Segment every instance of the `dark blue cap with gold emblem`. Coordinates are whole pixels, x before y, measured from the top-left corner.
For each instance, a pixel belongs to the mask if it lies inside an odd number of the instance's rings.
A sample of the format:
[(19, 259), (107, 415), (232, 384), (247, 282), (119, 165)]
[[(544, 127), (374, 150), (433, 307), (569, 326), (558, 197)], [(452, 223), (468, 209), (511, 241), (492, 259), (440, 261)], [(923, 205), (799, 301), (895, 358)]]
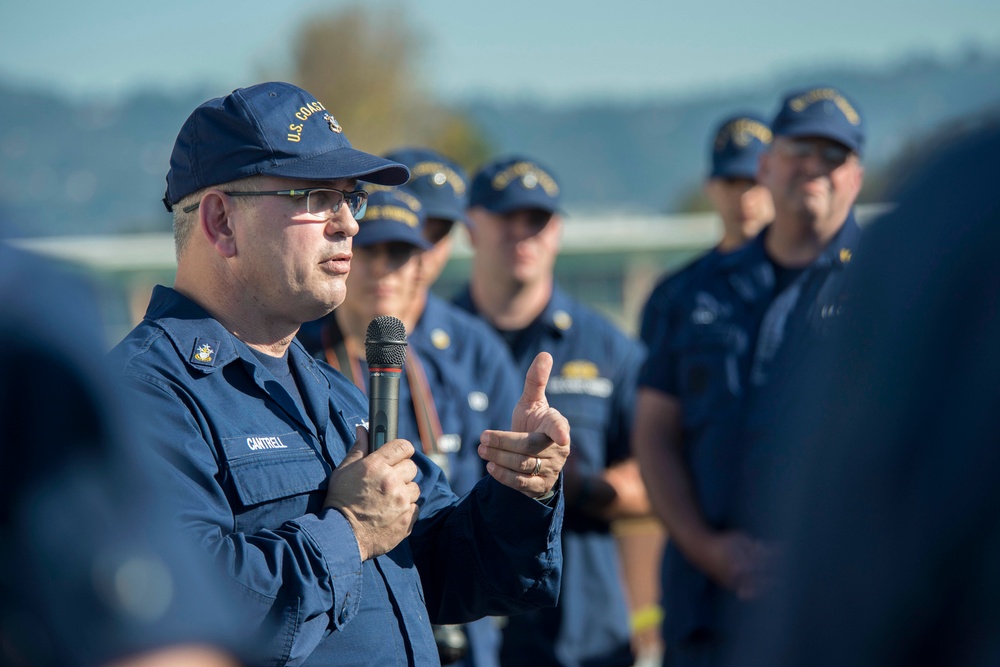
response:
[(470, 189), (469, 207), (479, 206), (496, 213), (507, 213), (521, 209), (538, 209), (550, 212), (560, 211), (560, 188), (551, 171), (530, 158), (516, 156), (495, 160), (482, 167), (473, 179)]
[(860, 154), (865, 139), (865, 129), (864, 120), (857, 105), (841, 92), (834, 87), (815, 87), (788, 94), (784, 99), (780, 109), (771, 125), (774, 136), (802, 137), (809, 136), (826, 138), (838, 142)]
[(268, 175), (318, 181), (324, 180), (355, 179), (385, 185), (398, 185), (406, 182), (409, 174), (405, 166), (353, 148), (334, 116), (308, 92), (288, 83), (270, 82), (235, 90), (227, 96), (209, 100), (194, 110), (182, 126), (172, 152), (164, 202), (168, 211), (184, 197), (203, 188), (257, 175)]
[(436, 218), (455, 222), (464, 221), (468, 198), (468, 184), (464, 170), (454, 162), (431, 150), (423, 148), (403, 148), (384, 154), (385, 158), (405, 165), (410, 171), (410, 178), (405, 187), (419, 198), (424, 208), (427, 218)]
[(708, 178), (735, 179), (756, 179), (757, 167), (760, 155), (765, 152), (772, 139), (772, 132), (766, 120), (755, 113), (740, 113), (728, 117), (720, 123), (713, 139), (712, 152), (712, 167)]
[(366, 210), (362, 219), (358, 221), (359, 230), (353, 241), (354, 246), (364, 247), (381, 243), (403, 243), (415, 246), (423, 250), (428, 250), (432, 246), (423, 236), (423, 230), (426, 220), (426, 215), (420, 200), (413, 194), (403, 188), (374, 190), (369, 196)]

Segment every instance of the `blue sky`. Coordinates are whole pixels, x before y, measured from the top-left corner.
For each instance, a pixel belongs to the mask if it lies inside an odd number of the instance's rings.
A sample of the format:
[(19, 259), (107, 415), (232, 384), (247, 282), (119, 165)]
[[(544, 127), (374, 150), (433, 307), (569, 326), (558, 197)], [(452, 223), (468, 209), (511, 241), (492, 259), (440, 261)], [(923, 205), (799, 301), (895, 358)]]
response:
[[(623, 99), (717, 89), (816, 64), (889, 65), (917, 52), (959, 58), (970, 43), (994, 52), (1000, 51), (1000, 3), (995, 0), (841, 0), (821, 3), (787, 0), (676, 2), (668, 0), (618, 0), (598, 3), (587, 0), (511, 0), (486, 4), (471, 0), (423, 0), (395, 3), (424, 35), (423, 82), (440, 98), (535, 96), (555, 102), (593, 98)], [(135, 88), (212, 89), (221, 93), (259, 80), (264, 74), (282, 79), (295, 33), (310, 17), (352, 4), (341, 0), (245, 0), (229, 3), (189, 0), (150, 2), (115, 0), (10, 2), (0, 6), (0, 77), (60, 89), (69, 95), (120, 95)], [(390, 4), (390, 0), (364, 0), (367, 6)]]

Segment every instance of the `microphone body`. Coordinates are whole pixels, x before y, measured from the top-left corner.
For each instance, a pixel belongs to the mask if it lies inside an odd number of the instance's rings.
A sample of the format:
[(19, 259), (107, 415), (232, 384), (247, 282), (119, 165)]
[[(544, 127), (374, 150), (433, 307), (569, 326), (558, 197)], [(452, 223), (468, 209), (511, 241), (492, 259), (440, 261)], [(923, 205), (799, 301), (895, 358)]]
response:
[(389, 441), (397, 438), (399, 393), (399, 385), (406, 354), (406, 336), (405, 327), (399, 319), (391, 316), (380, 316), (371, 321), (366, 332), (366, 359), (369, 369), (369, 435), (370, 451), (374, 451)]

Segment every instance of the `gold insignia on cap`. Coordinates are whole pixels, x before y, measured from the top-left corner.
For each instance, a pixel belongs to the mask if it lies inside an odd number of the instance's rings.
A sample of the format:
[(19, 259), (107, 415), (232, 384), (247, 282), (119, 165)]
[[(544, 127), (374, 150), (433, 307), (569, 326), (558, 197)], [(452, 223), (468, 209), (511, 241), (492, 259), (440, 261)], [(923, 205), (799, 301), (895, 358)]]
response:
[(860, 125), (860, 117), (858, 113), (846, 99), (837, 91), (831, 88), (822, 88), (812, 90), (790, 101), (789, 105), (792, 110), (800, 113), (812, 105), (819, 102), (827, 100), (832, 101), (843, 114), (848, 122), (856, 126)]
[(198, 347), (194, 355), (194, 360), (204, 363), (210, 363), (213, 361), (215, 352), (209, 344), (203, 344)]
[(411, 170), (411, 180), (416, 180), (422, 177), (429, 177), (432, 184), (439, 187), (449, 183), (457, 196), (464, 196), (466, 189), (466, 185), (461, 176), (448, 166), (440, 162), (422, 162), (415, 165)]
[(368, 206), (364, 218), (361, 222), (362, 225), (377, 220), (389, 220), (402, 223), (410, 227), (415, 228), (419, 227), (419, 217), (412, 211), (399, 205), (380, 205), (376, 206)]
[(559, 310), (554, 313), (552, 320), (554, 325), (561, 330), (568, 330), (572, 325), (573, 321), (571, 315), (565, 311)]
[(560, 374), (563, 377), (585, 379), (590, 379), (599, 377), (599, 370), (597, 366), (594, 362), (587, 360), (572, 360), (563, 365)]
[(768, 127), (758, 121), (748, 118), (739, 118), (725, 125), (719, 132), (715, 141), (715, 150), (719, 151), (723, 149), (727, 142), (731, 140), (734, 144), (742, 148), (748, 146), (754, 137), (764, 144), (770, 144), (772, 140), (772, 132)]
[(839, 252), (839, 258), (842, 263), (847, 263), (851, 261), (852, 257), (852, 251), (848, 248), (841, 248)]
[(326, 120), (331, 130), (336, 133), (342, 133), (343, 129), (334, 117), (330, 114), (326, 113), (323, 118)]
[(530, 162), (518, 162), (503, 170), (494, 176), (491, 182), (492, 187), (497, 191), (504, 190), (512, 182), (519, 180), (524, 187), (530, 189), (540, 185), (548, 196), (553, 197), (559, 195), (559, 188), (552, 176), (547, 173), (535, 164)]
[(442, 350), (447, 349), (450, 345), (451, 340), (449, 334), (441, 328), (436, 328), (431, 331), (430, 338), (432, 343), (437, 349)]

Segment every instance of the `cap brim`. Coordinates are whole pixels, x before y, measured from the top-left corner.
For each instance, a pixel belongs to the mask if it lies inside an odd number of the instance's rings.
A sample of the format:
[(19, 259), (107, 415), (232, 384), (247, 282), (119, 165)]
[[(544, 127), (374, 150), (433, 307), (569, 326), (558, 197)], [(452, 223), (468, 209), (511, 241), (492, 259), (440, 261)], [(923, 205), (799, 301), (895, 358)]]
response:
[(366, 223), (362, 220), (360, 232), (354, 238), (354, 245), (361, 247), (365, 247), (382, 243), (403, 243), (414, 246), (422, 250), (429, 250), (433, 246), (416, 230), (403, 224), (395, 223), (381, 225), (377, 222), (367, 223), (373, 226), (365, 228)]
[(743, 178), (752, 180), (756, 180), (758, 161), (758, 156), (754, 155), (751, 159), (739, 159), (724, 161), (715, 164), (709, 176), (711, 178), (719, 178), (728, 179)]
[(804, 121), (776, 131), (776, 136), (797, 137), (818, 137), (835, 141), (856, 152), (860, 152), (860, 146), (857, 137), (830, 128), (828, 124), (817, 122)]
[(406, 166), (396, 162), (352, 148), (345, 147), (275, 165), (260, 172), (268, 175), (313, 180), (330, 180), (353, 179), (385, 186), (396, 186), (404, 184), (409, 178), (410, 172)]
[(503, 196), (489, 205), (478, 204), (496, 213), (504, 214), (523, 209), (533, 209), (542, 210), (551, 213), (560, 213), (560, 208), (554, 204), (552, 199), (541, 191), (520, 191), (514, 196)]

